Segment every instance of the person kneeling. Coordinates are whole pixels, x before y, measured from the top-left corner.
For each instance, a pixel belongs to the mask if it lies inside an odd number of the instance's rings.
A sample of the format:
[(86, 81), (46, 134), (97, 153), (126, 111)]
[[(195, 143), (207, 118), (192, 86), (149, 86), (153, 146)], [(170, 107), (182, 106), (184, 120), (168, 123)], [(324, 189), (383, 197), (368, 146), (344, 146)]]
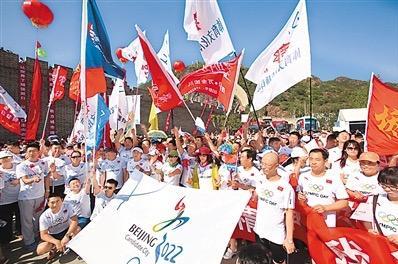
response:
[(64, 252), (67, 244), (80, 230), (78, 226), (78, 218), (71, 205), (63, 202), (63, 198), (60, 194), (54, 193), (48, 197), (48, 209), (41, 215), (39, 220), (40, 230), (40, 236), (42, 241), (37, 248), (37, 254), (42, 255), (49, 252), (48, 259), (51, 259), (55, 256), (56, 252)]

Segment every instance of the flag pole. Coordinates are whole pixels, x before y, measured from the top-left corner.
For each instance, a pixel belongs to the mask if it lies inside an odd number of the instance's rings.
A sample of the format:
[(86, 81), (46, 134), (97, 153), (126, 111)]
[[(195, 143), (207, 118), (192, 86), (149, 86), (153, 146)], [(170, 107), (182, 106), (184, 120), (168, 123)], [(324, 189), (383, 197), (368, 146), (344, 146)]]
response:
[[(309, 104), (310, 112), (310, 126), (309, 130), (312, 131), (312, 127), (313, 119), (312, 121), (313, 117), (312, 119), (313, 114), (312, 105), (312, 79), (310, 76), (309, 83), (309, 87), (310, 95), (309, 100), (310, 100)], [(310, 133), (310, 137), (312, 140), (312, 134), (314, 133)], [(304, 121), (304, 130), (305, 128), (305, 119)]]
[[(248, 96), (249, 102), (253, 110), (254, 114), (258, 127), (258, 128), (260, 132), (260, 123), (258, 118), (257, 113), (253, 104), (253, 102), (251, 96), (249, 92), (248, 86), (245, 78), (244, 77), (243, 72), (241, 67), (240, 69), (240, 73), (244, 82), (244, 84), (245, 90)], [(237, 56), (236, 51), (235, 53), (234, 51), (235, 59)], [(233, 94), (232, 96), (234, 96)]]
[(49, 113), (51, 106), (51, 102), (52, 104), (51, 100), (48, 104), (47, 113), (46, 111), (46, 116), (43, 129), (42, 132), (41, 139), (44, 139), (46, 130), (46, 126), (48, 121)]

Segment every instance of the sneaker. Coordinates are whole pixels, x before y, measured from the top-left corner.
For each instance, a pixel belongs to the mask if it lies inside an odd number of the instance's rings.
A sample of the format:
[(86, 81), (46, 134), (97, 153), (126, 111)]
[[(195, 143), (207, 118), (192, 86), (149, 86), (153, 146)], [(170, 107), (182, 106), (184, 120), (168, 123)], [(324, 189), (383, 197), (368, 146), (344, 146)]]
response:
[(225, 259), (231, 259), (237, 254), (236, 250), (235, 252), (233, 251), (229, 248), (228, 248), (223, 257)]

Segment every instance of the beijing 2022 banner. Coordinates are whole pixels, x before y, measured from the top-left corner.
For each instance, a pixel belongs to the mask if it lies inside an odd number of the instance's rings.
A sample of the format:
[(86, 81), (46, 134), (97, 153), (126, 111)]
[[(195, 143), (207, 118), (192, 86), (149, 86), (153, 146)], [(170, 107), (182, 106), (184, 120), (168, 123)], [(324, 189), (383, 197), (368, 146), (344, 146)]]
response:
[(168, 185), (157, 181), (137, 171), (139, 181), (128, 180), (116, 198), (112, 200), (100, 215), (96, 218), (70, 242), (69, 246), (89, 264), (107, 263), (118, 264), (147, 264), (170, 263), (182, 264), (191, 263), (219, 264), (221, 260), (229, 240), (250, 197), (250, 193), (246, 191), (211, 191), (199, 190)]

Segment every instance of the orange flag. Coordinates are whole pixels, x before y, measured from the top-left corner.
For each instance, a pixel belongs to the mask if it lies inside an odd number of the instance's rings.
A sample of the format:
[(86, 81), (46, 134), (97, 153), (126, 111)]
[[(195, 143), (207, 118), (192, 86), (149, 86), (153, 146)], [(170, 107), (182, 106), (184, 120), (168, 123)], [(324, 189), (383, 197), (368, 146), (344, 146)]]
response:
[(74, 71), (70, 81), (69, 96), (72, 100), (76, 101), (80, 101), (80, 64), (79, 64)]
[(377, 77), (372, 74), (370, 86), (368, 105), (368, 116), (366, 133), (367, 147), (368, 151), (372, 151), (377, 153), (380, 155), (392, 155), (397, 154), (398, 150), (398, 89), (387, 85), (379, 80)]

